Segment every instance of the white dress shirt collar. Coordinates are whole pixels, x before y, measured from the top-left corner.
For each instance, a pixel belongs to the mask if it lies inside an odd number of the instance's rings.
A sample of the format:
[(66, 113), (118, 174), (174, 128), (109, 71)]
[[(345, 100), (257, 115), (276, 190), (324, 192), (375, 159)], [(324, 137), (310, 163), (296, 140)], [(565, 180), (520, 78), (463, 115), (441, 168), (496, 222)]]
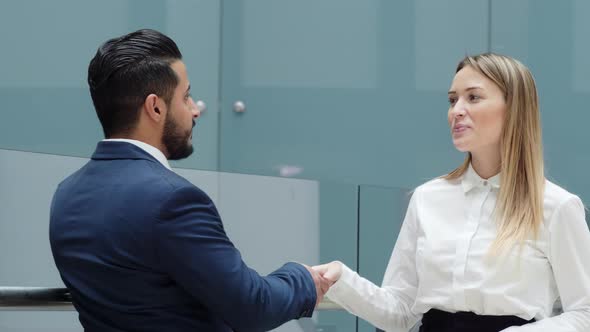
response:
[(171, 171), (171, 168), (167, 159), (163, 153), (159, 149), (144, 142), (136, 140), (130, 139), (105, 139), (102, 141), (111, 141), (126, 142), (134, 145), (140, 148), (149, 154), (157, 160), (164, 166)]
[(467, 170), (463, 175), (461, 182), (463, 189), (465, 193), (469, 192), (472, 189), (476, 187), (484, 187), (488, 185), (497, 190), (500, 186), (500, 173), (486, 180), (480, 177), (470, 164)]

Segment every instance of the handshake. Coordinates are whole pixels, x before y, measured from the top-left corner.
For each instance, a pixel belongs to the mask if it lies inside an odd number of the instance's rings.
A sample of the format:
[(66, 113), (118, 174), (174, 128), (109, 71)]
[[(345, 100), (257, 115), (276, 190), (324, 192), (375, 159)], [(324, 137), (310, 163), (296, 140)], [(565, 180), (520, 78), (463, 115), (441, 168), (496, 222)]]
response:
[(312, 277), (315, 284), (317, 297), (316, 306), (321, 302), (324, 296), (328, 291), (330, 287), (340, 279), (342, 273), (343, 267), (342, 269), (343, 264), (339, 261), (333, 261), (326, 264), (314, 266), (310, 267), (306, 265), (303, 265), (310, 273)]

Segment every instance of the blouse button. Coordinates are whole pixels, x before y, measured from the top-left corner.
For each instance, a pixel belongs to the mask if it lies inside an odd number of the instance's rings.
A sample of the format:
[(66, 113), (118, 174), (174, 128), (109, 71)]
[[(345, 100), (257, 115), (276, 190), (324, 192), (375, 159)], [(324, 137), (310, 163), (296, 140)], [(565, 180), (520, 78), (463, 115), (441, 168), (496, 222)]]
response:
[(483, 185), (486, 186), (488, 185), (488, 181), (483, 181)]

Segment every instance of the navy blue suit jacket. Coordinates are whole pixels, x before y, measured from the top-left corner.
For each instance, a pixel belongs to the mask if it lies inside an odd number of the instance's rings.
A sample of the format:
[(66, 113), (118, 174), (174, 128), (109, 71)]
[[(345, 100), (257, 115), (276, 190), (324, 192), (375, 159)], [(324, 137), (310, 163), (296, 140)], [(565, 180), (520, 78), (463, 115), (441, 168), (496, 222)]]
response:
[(79, 313), (79, 319), (86, 331), (260, 331), (272, 329), (292, 319), (311, 316), (316, 300), (315, 286), (309, 272), (299, 264), (288, 263), (264, 278), (244, 264), (239, 252), (228, 238), (214, 204), (206, 194), (185, 179), (169, 170), (146, 152), (129, 142), (99, 142), (91, 161), (59, 184), (52, 202), (50, 221), (50, 243), (56, 265), (66, 286), (70, 289), (75, 307)]

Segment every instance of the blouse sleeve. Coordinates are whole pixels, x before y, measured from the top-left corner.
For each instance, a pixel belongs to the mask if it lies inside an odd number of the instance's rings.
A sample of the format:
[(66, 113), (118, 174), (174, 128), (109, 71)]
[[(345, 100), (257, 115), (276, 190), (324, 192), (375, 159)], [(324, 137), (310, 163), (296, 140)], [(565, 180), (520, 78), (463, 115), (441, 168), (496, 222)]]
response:
[(418, 280), (417, 276), (415, 258), (416, 254), (418, 193), (416, 190), (412, 197), (395, 246), (386, 270), (382, 287), (376, 285), (370, 281), (362, 277), (344, 265), (341, 277), (330, 289), (327, 295), (331, 300), (337, 303), (353, 314), (368, 321), (375, 326), (387, 331), (408, 331), (421, 317), (414, 314), (411, 310), (416, 298)]
[(590, 233), (585, 218), (584, 207), (580, 199), (576, 196), (572, 196), (558, 207), (549, 226), (551, 237), (549, 258), (564, 311), (562, 314), (519, 327), (513, 327), (505, 330), (507, 332), (590, 332)]

